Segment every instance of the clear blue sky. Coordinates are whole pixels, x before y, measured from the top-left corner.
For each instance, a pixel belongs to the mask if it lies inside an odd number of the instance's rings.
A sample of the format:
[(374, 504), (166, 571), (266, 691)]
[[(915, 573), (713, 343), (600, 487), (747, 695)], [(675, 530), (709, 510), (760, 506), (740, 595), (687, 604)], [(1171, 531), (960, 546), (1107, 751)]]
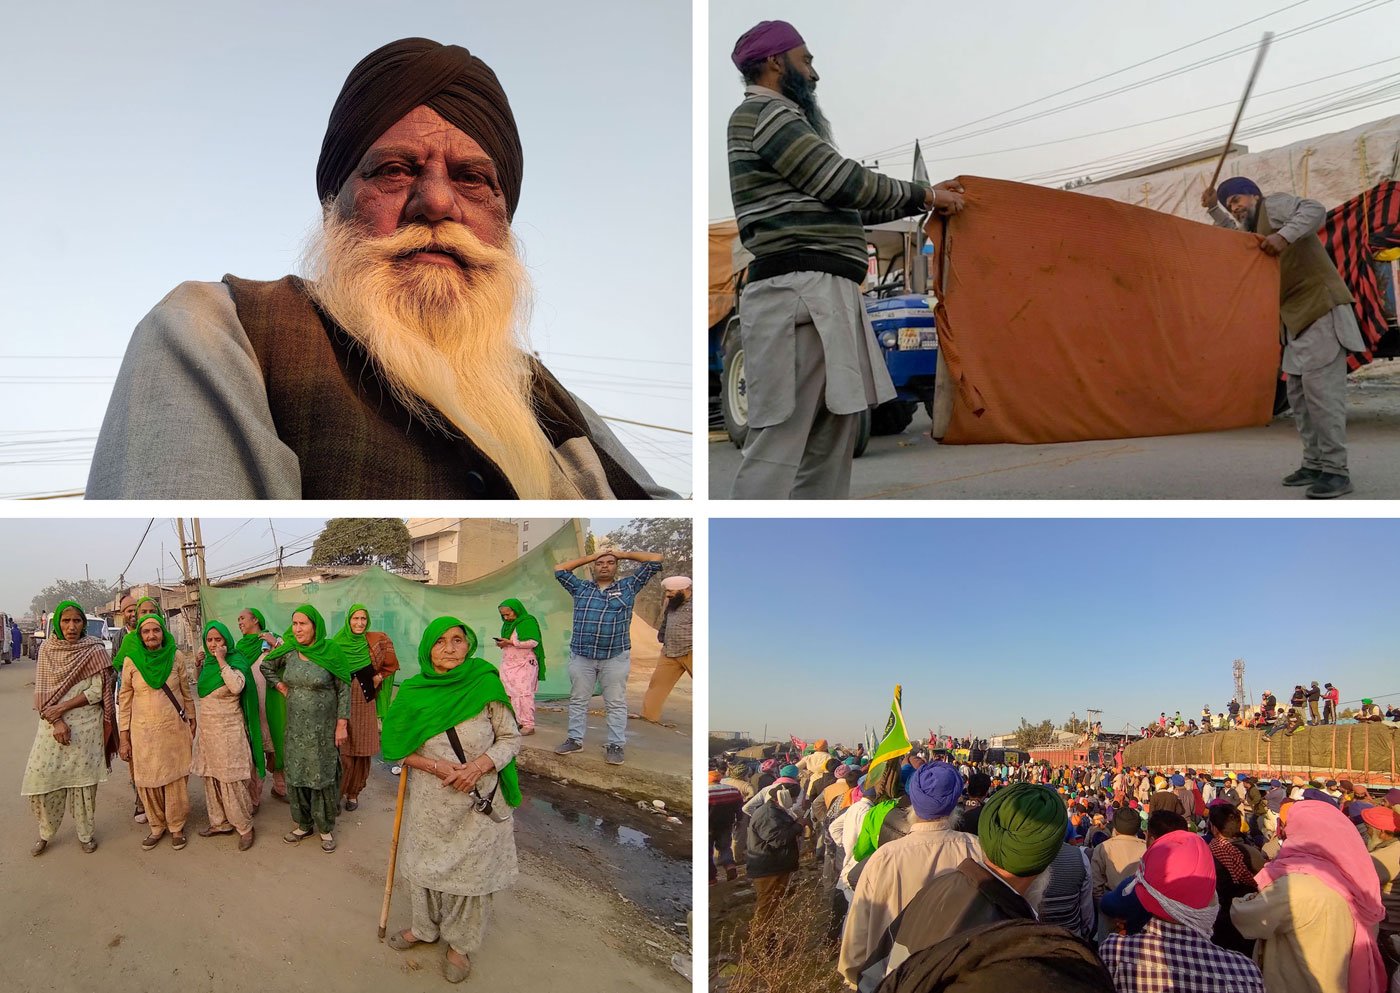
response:
[[(0, 127), (8, 153), (0, 158), (0, 209), (8, 234), (0, 251), (0, 496), (81, 489), (111, 385), (134, 325), (181, 280), (218, 280), (226, 273), (267, 280), (291, 272), (304, 235), (319, 218), (313, 175), (329, 111), (349, 69), (371, 50), (398, 37), (422, 36), (467, 47), (492, 65), (507, 91), (521, 132), (525, 159), (521, 203), (514, 220), (537, 290), (532, 342), (558, 377), (602, 414), (687, 429), (691, 420), (691, 5), (612, 0), (605, 7), (544, 0), (489, 5), (427, 0), (404, 6), (353, 0), (282, 3), (254, 0), (214, 6), (146, 0), (133, 5), (79, 0), (27, 5), (9, 14), (0, 39)], [(685, 494), (691, 489), (689, 436), (620, 425), (616, 431), (661, 482)]]
[(1255, 699), (1266, 688), (1285, 698), (1297, 681), (1333, 681), (1345, 700), (1400, 692), (1400, 630), (1392, 604), (1400, 553), (1400, 522), (1393, 520), (950, 520), (713, 520), (710, 532), (710, 727), (737, 730), (851, 742), (886, 718), (895, 682), (903, 683), (905, 719), (912, 737), (943, 726), (945, 733), (987, 735), (1014, 729), (1021, 718), (1063, 720), (1099, 707), (1106, 731), (1141, 725), (1164, 709), (1198, 717), (1203, 703), (1222, 709), (1232, 694), (1231, 660), (1246, 659), (1246, 689)]

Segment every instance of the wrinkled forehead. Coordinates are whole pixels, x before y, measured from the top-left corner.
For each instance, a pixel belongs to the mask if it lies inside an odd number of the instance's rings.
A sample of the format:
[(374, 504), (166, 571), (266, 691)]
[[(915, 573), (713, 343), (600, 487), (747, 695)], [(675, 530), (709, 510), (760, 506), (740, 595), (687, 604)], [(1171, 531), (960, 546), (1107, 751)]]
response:
[(495, 167), (492, 158), (476, 138), (449, 122), (430, 107), (421, 104), (407, 113), (376, 138), (361, 158), (361, 168), (371, 166), (380, 160), (398, 153), (418, 162), (434, 156), (443, 156), (452, 164), (471, 163)]

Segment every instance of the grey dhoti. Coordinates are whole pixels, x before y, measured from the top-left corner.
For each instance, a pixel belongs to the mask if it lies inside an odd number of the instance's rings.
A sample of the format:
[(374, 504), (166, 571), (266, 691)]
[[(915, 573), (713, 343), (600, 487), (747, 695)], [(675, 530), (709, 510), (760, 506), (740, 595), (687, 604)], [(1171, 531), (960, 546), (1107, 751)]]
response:
[(737, 499), (827, 499), (848, 497), (859, 413), (895, 397), (895, 391), (864, 307), (858, 284), (849, 279), (820, 272), (786, 273), (748, 284), (741, 293), (740, 314), (749, 405), (749, 431), (731, 496)]
[(1287, 376), (1287, 394), (1290, 408), (1304, 446), (1303, 467), (1339, 475), (1347, 475), (1346, 428), (1346, 401), (1347, 351), (1363, 351), (1364, 345), (1351, 305), (1342, 305), (1334, 308), (1294, 337), (1286, 339), (1281, 368)]

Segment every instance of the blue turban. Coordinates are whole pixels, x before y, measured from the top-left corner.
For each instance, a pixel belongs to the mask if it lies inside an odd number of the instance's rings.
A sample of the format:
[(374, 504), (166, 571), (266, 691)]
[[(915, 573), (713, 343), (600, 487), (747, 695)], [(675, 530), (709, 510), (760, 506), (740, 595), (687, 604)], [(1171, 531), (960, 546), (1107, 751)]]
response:
[(1230, 197), (1236, 195), (1246, 195), (1263, 196), (1260, 188), (1250, 179), (1243, 177), (1232, 177), (1221, 183), (1217, 189), (1217, 199), (1222, 205), (1228, 202)]
[(1336, 808), (1340, 809), (1340, 804), (1337, 800), (1321, 790), (1310, 788), (1304, 789), (1302, 796), (1304, 800), (1318, 800), (1329, 804)]
[(948, 816), (954, 809), (963, 791), (962, 777), (950, 764), (939, 762), (927, 763), (914, 772), (906, 788), (915, 814), (923, 821)]
[(1174, 787), (1185, 787), (1185, 777), (1180, 774), (1176, 774), (1171, 777), (1171, 785)]
[(909, 789), (909, 783), (915, 772), (914, 767), (910, 764), (901, 764), (899, 773), (901, 786), (902, 790), (907, 794)]
[(799, 777), (799, 771), (795, 765), (786, 765), (780, 768), (780, 776), (796, 779)]

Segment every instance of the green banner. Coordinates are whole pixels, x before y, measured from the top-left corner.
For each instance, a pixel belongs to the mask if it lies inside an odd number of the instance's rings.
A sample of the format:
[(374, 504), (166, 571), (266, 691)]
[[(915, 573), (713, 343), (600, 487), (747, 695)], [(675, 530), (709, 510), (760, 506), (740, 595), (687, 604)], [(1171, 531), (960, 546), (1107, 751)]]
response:
[(349, 605), (362, 602), (370, 612), (372, 628), (391, 637), (401, 665), (398, 682), (418, 673), (418, 641), (431, 619), (446, 615), (459, 617), (475, 630), (481, 642), (478, 655), (499, 666), (502, 655), (492, 639), (499, 636), (502, 624), (497, 607), (505, 598), (518, 598), (539, 621), (546, 655), (546, 676), (537, 689), (536, 700), (555, 700), (569, 697), (567, 666), (572, 619), (572, 599), (554, 577), (554, 564), (580, 557), (577, 534), (572, 520), (512, 563), (486, 576), (453, 586), (425, 585), (373, 567), (361, 575), (324, 582), (280, 586), (275, 577), (235, 588), (200, 587), (204, 618), (222, 620), (237, 637), (237, 615), (248, 606), (261, 610), (273, 631), (280, 634), (290, 626), (291, 613), (301, 603), (311, 603), (324, 615), (331, 635), (340, 629)]

